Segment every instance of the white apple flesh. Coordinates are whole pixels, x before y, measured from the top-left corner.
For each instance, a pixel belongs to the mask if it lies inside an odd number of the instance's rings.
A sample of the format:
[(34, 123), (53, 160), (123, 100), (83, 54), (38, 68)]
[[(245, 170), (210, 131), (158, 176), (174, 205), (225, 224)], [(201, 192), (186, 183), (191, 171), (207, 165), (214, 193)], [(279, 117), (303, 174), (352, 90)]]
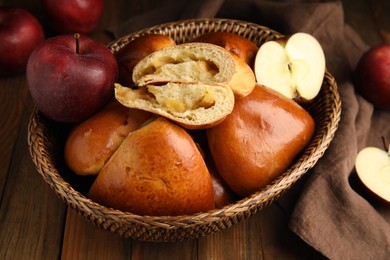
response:
[(356, 171), (358, 176), (362, 182), (368, 189), (381, 198), (390, 203), (390, 153), (378, 148), (374, 147), (366, 147), (358, 153), (356, 158), (355, 165)]
[(322, 47), (315, 37), (309, 34), (300, 32), (294, 34), (290, 37), (266, 42), (259, 49), (256, 56), (254, 68), (257, 82), (273, 89), (292, 99), (307, 101), (314, 99), (318, 94), (321, 88), (325, 72), (326, 66), (325, 56)]

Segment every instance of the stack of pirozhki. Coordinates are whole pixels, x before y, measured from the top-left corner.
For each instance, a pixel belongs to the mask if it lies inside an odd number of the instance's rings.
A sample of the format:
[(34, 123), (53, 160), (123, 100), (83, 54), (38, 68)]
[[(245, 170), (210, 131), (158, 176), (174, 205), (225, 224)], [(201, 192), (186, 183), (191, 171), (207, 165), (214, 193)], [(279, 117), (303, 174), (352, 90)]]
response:
[(87, 195), (90, 199), (104, 206), (140, 215), (169, 216), (191, 214), (223, 207), (266, 186), (285, 171), (308, 144), (313, 136), (315, 124), (309, 113), (296, 102), (265, 86), (257, 84), (253, 68), (253, 64), (258, 47), (252, 42), (238, 35), (229, 33), (210, 33), (183, 44), (177, 44), (170, 37), (162, 35), (144, 35), (129, 43), (116, 54), (120, 72), (115, 88), (115, 98), (99, 112), (74, 127), (67, 138), (64, 152), (66, 163), (73, 172), (79, 175), (96, 175)]

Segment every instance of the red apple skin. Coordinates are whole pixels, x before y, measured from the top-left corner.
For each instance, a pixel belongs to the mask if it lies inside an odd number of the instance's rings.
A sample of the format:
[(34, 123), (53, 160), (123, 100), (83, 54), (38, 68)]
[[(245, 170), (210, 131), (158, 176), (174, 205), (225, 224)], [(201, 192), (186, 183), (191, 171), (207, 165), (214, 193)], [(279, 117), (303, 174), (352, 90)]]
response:
[(0, 7), (0, 76), (3, 77), (13, 76), (25, 72), (27, 61), (34, 48), (40, 43), (44, 41), (45, 37), (44, 31), (40, 23), (35, 16), (25, 9), (12, 7)]
[(356, 67), (354, 73), (354, 80), (357, 91), (377, 108), (385, 110), (390, 110), (390, 44), (380, 44), (380, 45), (373, 47), (363, 54)]
[(109, 49), (104, 45), (86, 36), (81, 35), (79, 39), (79, 54), (76, 53), (76, 40), (74, 35), (62, 35), (48, 39), (36, 48), (31, 55), (28, 61), (26, 75), (30, 93), (39, 111), (47, 117), (55, 121), (67, 123), (72, 123), (84, 120), (99, 110), (114, 94), (114, 83), (117, 79), (118, 67), (115, 57)]
[(100, 21), (103, 14), (104, 8), (104, 0), (43, 0), (43, 5), (50, 23), (51, 27), (59, 34), (73, 33), (79, 32), (77, 33), (87, 34), (91, 32), (96, 28)]

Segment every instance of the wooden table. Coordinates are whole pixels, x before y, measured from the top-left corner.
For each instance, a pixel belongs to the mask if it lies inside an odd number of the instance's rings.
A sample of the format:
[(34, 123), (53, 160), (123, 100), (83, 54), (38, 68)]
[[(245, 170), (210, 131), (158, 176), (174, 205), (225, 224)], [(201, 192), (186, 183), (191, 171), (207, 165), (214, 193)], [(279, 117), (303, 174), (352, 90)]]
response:
[[(288, 229), (289, 212), (285, 208), (292, 208), (292, 203), (299, 193), (301, 183), (297, 183), (282, 199), (288, 196), (291, 204), (281, 207), (279, 203), (275, 203), (254, 216), (226, 230), (195, 240), (191, 240), (179, 243), (146, 243), (123, 238), (107, 231), (97, 229), (72, 209), (67, 207), (55, 194), (36, 171), (30, 157), (27, 144), (27, 125), (34, 105), (28, 91), (25, 75), (0, 79), (0, 207), (0, 259), (177, 259), (298, 259), (317, 258), (322, 256), (302, 241)], [(385, 41), (389, 42), (389, 31), (383, 25), (390, 26), (389, 20), (385, 15), (385, 0), (370, 1), (366, 0), (344, 0), (345, 19), (361, 36), (371, 46)], [(147, 0), (118, 0), (107, 1), (104, 15), (97, 29), (90, 36), (104, 43), (109, 43), (112, 39), (103, 29), (116, 25), (133, 16), (175, 1), (161, 0), (157, 1)], [(0, 0), (1, 5), (9, 5), (25, 7), (39, 18), (43, 19), (43, 12), (38, 0)]]

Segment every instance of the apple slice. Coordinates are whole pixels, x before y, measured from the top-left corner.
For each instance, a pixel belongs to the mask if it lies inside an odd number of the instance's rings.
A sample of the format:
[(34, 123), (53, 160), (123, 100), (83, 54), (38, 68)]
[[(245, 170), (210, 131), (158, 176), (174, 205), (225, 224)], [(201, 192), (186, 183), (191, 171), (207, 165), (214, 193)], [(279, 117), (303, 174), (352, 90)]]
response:
[(312, 35), (300, 32), (292, 35), (292, 36), (266, 42), (259, 49), (256, 55), (254, 67), (256, 79), (258, 83), (274, 89), (289, 98), (302, 101), (309, 101), (315, 98), (320, 91), (324, 77), (326, 67), (325, 56), (321, 45)]
[(365, 186), (376, 195), (386, 201), (390, 203), (390, 145), (389, 147), (389, 151), (387, 152), (381, 149), (374, 147), (367, 147), (360, 151), (356, 157), (355, 166), (357, 174), (360, 179)]

